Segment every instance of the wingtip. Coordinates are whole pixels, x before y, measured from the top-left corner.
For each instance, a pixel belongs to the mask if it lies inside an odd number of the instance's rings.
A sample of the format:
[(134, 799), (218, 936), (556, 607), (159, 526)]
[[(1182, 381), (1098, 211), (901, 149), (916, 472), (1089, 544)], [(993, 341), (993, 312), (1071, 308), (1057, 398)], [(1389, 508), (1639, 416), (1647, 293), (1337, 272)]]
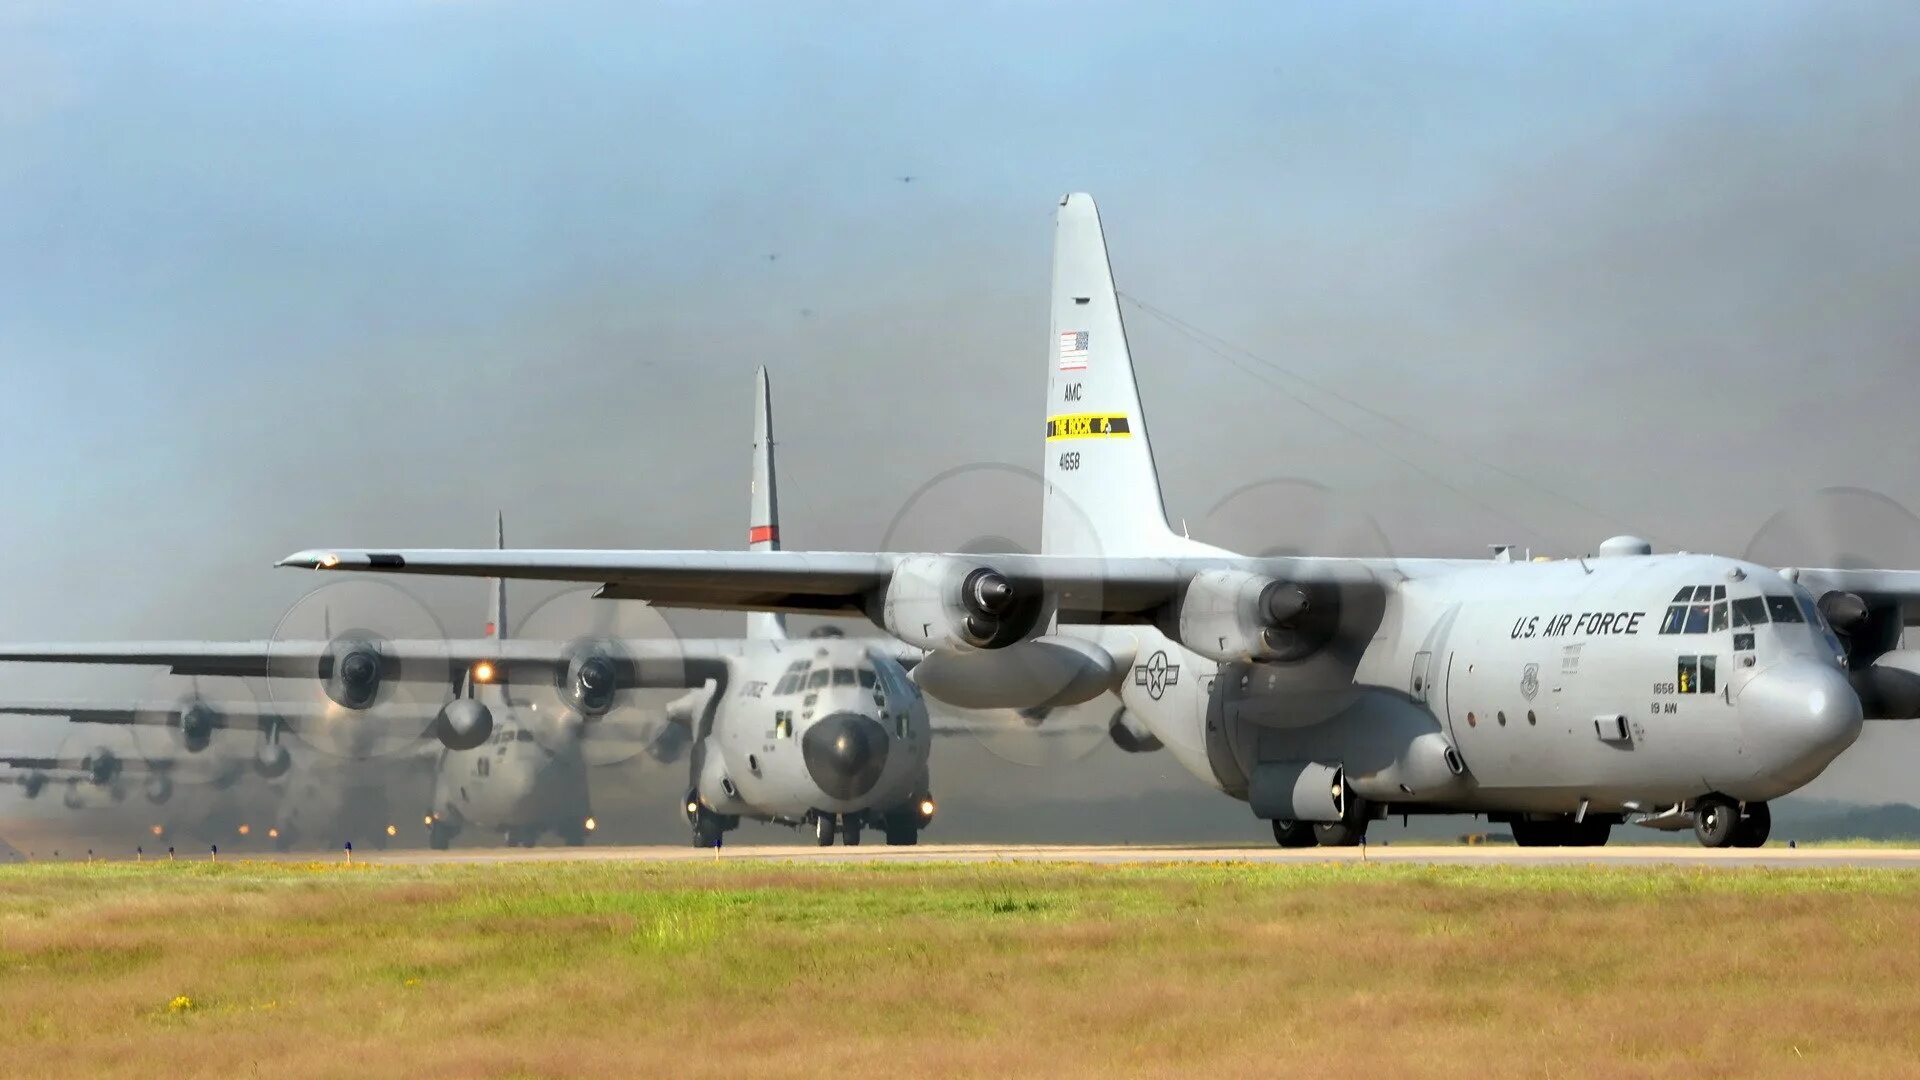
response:
[(318, 570), (326, 570), (338, 568), (342, 562), (341, 556), (335, 552), (316, 550), (303, 550), (282, 558), (275, 565), (279, 567), (291, 567)]

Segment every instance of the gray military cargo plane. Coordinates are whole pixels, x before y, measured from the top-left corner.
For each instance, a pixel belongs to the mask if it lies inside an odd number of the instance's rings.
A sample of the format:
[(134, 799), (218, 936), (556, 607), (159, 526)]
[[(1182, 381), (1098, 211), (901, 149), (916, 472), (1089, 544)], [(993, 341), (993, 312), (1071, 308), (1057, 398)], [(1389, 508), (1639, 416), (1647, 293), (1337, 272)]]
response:
[[(509, 844), (532, 844), (549, 829), (568, 844), (581, 844), (597, 824), (589, 807), (585, 749), (625, 693), (639, 688), (688, 690), (665, 707), (665, 723), (644, 740), (655, 759), (670, 760), (690, 741), (691, 776), (683, 804), (697, 845), (714, 846), (744, 818), (812, 828), (819, 843), (859, 843), (865, 827), (881, 828), (889, 844), (912, 844), (935, 815), (928, 762), (934, 731), (919, 690), (905, 671), (922, 653), (889, 640), (857, 641), (835, 635), (790, 639), (779, 614), (753, 614), (746, 638), (673, 641), (590, 635), (565, 642), (507, 638), (504, 581), (490, 581), (488, 637), (469, 641), (396, 640), (357, 630), (309, 641), (10, 646), (0, 649), (0, 660), (163, 665), (180, 674), (316, 679), (326, 697), (309, 707), (235, 708), (194, 699), (163, 710), (53, 703), (10, 710), (73, 715), (96, 722), (157, 723), (174, 728), (190, 748), (204, 748), (216, 728), (257, 725), (262, 733), (262, 757), (285, 769), (285, 757), (266, 757), (282, 730), (307, 730), (343, 722), (355, 733), (380, 725), (435, 735), (441, 742), (431, 812), (425, 816), (432, 846), (445, 848), (463, 827), (500, 829)], [(769, 393), (764, 369), (758, 375), (750, 558), (774, 557), (779, 541)], [(454, 686), (452, 699), (425, 708), (383, 700), (394, 682), (437, 682)], [(557, 699), (543, 711), (541, 695)]]
[(1168, 527), (1099, 218), (1089, 195), (1064, 197), (1057, 215), (1047, 370), (1042, 553), (1038, 554), (528, 550), (310, 549), (285, 558), (283, 566), (406, 574), (481, 575), (600, 583), (600, 597), (719, 609), (864, 615), (905, 643), (931, 651), (914, 676), (931, 698), (974, 707), (1044, 708), (1117, 691), (1128, 713), (1203, 781), (1248, 803), (1286, 845), (1359, 843), (1370, 820), (1388, 814), (1477, 812), (1511, 824), (1520, 844), (1599, 844), (1621, 820), (1690, 825), (1707, 846), (1762, 843), (1768, 832), (1767, 802), (1803, 786), (1857, 738), (1864, 718), (1920, 717), (1920, 652), (1901, 649), (1902, 632), (1920, 610), (1920, 573), (1896, 570), (1784, 569), (1710, 555), (1660, 554), (1630, 536), (1606, 541), (1594, 557), (1548, 561), (1243, 556), (1191, 540)]

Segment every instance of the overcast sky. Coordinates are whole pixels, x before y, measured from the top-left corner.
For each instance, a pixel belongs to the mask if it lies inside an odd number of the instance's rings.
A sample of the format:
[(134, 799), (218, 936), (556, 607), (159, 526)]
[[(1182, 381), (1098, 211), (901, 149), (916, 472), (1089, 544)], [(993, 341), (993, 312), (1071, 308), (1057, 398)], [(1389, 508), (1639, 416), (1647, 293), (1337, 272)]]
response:
[[(1274, 480), (1314, 511), (1267, 510), (1272, 526), (1409, 554), (1469, 554), (1501, 540), (1572, 554), (1630, 530), (1671, 548), (1742, 553), (1768, 516), (1828, 485), (1854, 485), (1920, 506), (1912, 393), (1919, 362), (1920, 9), (1906, 3), (1186, 5), (1160, 12), (1106, 5), (706, 5), (423, 3), (61, 5), (0, 1), (0, 637), (263, 636), (316, 580), (269, 563), (308, 545), (486, 543), (498, 507), (515, 545), (732, 546), (743, 542), (751, 370), (772, 369), (789, 546), (866, 547), (937, 473), (974, 463), (1038, 466), (1051, 210), (1068, 189), (1099, 197), (1121, 290), (1262, 358), (1228, 360), (1135, 306), (1126, 309), (1171, 514), (1202, 532), (1210, 507), (1243, 484)], [(1920, 741), (1877, 734), (1818, 791), (1920, 800)], [(922, 499), (914, 528), (966, 536), (1031, 534), (1035, 504), (1008, 496), (982, 514), (958, 497)], [(1166, 757), (1057, 769), (1039, 783), (1071, 792), (1189, 783)], [(34, 669), (1, 675), (9, 697), (145, 686)], [(479, 588), (436, 582), (417, 589), (458, 633), (478, 626)], [(1037, 782), (984, 769), (949, 774), (1014, 799)], [(1838, 537), (1807, 546), (1914, 550), (1920, 538)]]

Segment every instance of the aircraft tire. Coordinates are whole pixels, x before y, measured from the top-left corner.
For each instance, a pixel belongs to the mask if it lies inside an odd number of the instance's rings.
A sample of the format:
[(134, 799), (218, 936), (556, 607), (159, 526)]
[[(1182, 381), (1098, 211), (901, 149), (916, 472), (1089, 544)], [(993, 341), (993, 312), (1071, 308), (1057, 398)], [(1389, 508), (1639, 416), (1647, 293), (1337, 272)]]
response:
[(1315, 822), (1312, 827), (1318, 846), (1333, 847), (1358, 846), (1364, 842), (1364, 837), (1371, 819), (1371, 804), (1349, 791), (1347, 795), (1344, 816), (1339, 822)]
[(1283, 849), (1303, 849), (1315, 846), (1318, 842), (1313, 826), (1309, 823), (1279, 819), (1275, 819), (1271, 822), (1276, 843)]
[(1523, 817), (1516, 817), (1510, 824), (1511, 833), (1516, 847), (1527, 847), (1558, 846), (1564, 842), (1558, 826), (1558, 822), (1527, 819)]
[(825, 847), (833, 845), (835, 836), (835, 821), (832, 815), (816, 814), (814, 819), (816, 841), (818, 846)]
[(1731, 846), (1742, 848), (1757, 848), (1763, 846), (1770, 835), (1771, 823), (1770, 809), (1764, 801), (1747, 804), (1746, 814), (1735, 828), (1735, 833)]
[(1612, 826), (1612, 822), (1604, 819), (1590, 819), (1583, 822), (1567, 822), (1566, 826), (1569, 836), (1565, 843), (1569, 846), (1594, 847), (1605, 846), (1610, 838)]
[(850, 819), (841, 825), (841, 843), (845, 846), (857, 846), (861, 843), (862, 835), (862, 823), (857, 820)]
[(693, 846), (697, 848), (717, 848), (722, 847), (725, 829), (723, 821), (702, 806), (693, 816)]
[(1704, 848), (1723, 848), (1732, 846), (1737, 835), (1741, 818), (1738, 806), (1733, 801), (1722, 796), (1706, 796), (1696, 802), (1694, 813), (1694, 830), (1697, 839)]

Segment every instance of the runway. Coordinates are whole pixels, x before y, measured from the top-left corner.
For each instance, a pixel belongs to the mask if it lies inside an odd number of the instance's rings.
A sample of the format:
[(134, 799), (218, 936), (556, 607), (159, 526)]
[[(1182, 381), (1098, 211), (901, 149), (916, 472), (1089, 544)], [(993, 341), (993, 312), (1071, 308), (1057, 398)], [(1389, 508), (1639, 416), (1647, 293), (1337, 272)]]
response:
[(748, 846), (707, 849), (659, 846), (383, 852), (354, 858), (371, 863), (392, 865), (529, 863), (569, 861), (690, 862), (776, 861), (791, 863), (972, 863), (1017, 862), (1135, 865), (1195, 863), (1246, 864), (1406, 863), (1439, 865), (1558, 866), (1565, 865), (1920, 869), (1920, 848), (1815, 848), (1707, 849), (1683, 846), (1625, 845), (1601, 848), (1519, 848), (1506, 845), (1392, 846), (1296, 849), (1246, 847), (926, 845), (894, 848), (882, 846), (840, 847)]

